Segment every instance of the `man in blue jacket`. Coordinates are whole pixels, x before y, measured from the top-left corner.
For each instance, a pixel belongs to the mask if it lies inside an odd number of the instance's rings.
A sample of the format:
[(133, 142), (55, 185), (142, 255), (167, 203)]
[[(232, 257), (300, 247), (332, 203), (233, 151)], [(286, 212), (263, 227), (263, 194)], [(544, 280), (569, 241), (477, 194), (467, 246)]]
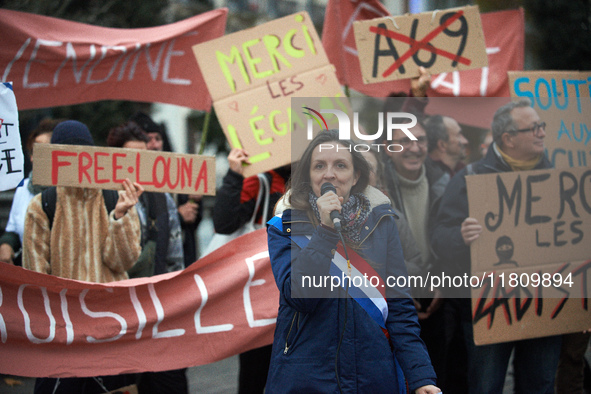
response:
[[(540, 118), (527, 99), (516, 102), (512, 102), (498, 109), (493, 119), (492, 128), (494, 142), (483, 159), (467, 167), (454, 176), (446, 188), (437, 215), (434, 229), (431, 238), (432, 247), (440, 259), (445, 262), (444, 272), (455, 275), (469, 274), (471, 265), (470, 246), (480, 235), (483, 229), (476, 219), (469, 217), (467, 193), (465, 174), (481, 174), (551, 168), (551, 165), (544, 153), (545, 124)], [(470, 393), (503, 393), (504, 381), (511, 352), (515, 351), (514, 359), (515, 391), (522, 393), (554, 393), (554, 378), (559, 358), (561, 342), (560, 336), (546, 337), (480, 346), (474, 346), (469, 289), (454, 289), (459, 291), (455, 296), (463, 298), (447, 300), (454, 303), (468, 351), (468, 383)]]

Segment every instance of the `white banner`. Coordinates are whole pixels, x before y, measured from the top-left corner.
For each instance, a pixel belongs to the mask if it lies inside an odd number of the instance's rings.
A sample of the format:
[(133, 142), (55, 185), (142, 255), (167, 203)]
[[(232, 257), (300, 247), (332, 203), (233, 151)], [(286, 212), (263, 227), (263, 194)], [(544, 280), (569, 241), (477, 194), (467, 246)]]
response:
[(18, 115), (18, 111), (15, 96), (10, 82), (0, 83), (0, 191), (12, 189), (19, 185), (25, 176), (24, 171), (24, 158), (19, 130)]

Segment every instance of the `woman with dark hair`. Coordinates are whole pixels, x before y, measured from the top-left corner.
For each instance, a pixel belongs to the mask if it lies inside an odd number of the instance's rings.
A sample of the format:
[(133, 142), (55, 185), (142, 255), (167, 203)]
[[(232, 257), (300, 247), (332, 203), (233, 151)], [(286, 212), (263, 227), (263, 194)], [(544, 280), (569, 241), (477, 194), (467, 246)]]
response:
[[(420, 331), (415, 308), (408, 288), (384, 288), (376, 283), (392, 285), (387, 279), (403, 279), (407, 276), (393, 211), (387, 197), (374, 187), (368, 186), (370, 168), (361, 153), (356, 152), (351, 141), (338, 139), (338, 130), (326, 130), (319, 133), (307, 147), (293, 172), (287, 192), (276, 208), (276, 216), (269, 222), (268, 233), (269, 252), (273, 271), (280, 294), (280, 302), (267, 385), (267, 393), (315, 392), (386, 393), (406, 393), (408, 388), (416, 393), (429, 394), (441, 392), (434, 384), (436, 378), (425, 347), (419, 335)], [(341, 232), (337, 231), (331, 214), (334, 210), (340, 213), (342, 227)], [(366, 275), (370, 280), (371, 286), (358, 285), (355, 279)]]
[[(22, 185), (19, 185), (15, 191), (7, 225), (4, 232), (0, 238), (0, 262), (4, 262), (21, 266), (21, 254), (24, 231), (25, 214), (29, 203), (34, 196), (44, 190), (46, 186), (36, 185), (32, 183), (32, 170), (28, 177), (23, 180)], [(64, 119), (59, 119), (45, 118), (39, 124), (28, 136), (26, 144), (26, 150), (32, 162), (33, 148), (36, 143), (50, 143), (52, 133), (55, 126)]]

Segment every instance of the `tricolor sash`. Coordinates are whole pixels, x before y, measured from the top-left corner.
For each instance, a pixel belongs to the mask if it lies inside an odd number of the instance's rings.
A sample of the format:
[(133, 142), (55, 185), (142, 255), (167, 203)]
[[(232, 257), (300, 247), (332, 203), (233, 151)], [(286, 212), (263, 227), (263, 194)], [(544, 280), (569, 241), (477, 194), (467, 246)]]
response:
[[(343, 281), (340, 282), (342, 287), (346, 289), (351, 298), (355, 300), (380, 327), (390, 342), (389, 334), (386, 327), (386, 321), (388, 313), (388, 306), (385, 297), (385, 287), (382, 279), (369, 263), (368, 263), (357, 253), (353, 250), (348, 250), (349, 262), (345, 257), (345, 252), (342, 243), (339, 241), (331, 263), (329, 272), (331, 276), (335, 276), (343, 279), (343, 275), (351, 277), (350, 286), (345, 287)], [(397, 359), (394, 356), (394, 360), (399, 386), (399, 393), (406, 393), (408, 392), (403, 372)], [(290, 238), (296, 245), (302, 249), (307, 246), (312, 236), (290, 234)], [(268, 223), (283, 232), (282, 217), (279, 215), (271, 219)], [(355, 278), (361, 278), (356, 281), (367, 278), (375, 278), (370, 286), (355, 286)]]

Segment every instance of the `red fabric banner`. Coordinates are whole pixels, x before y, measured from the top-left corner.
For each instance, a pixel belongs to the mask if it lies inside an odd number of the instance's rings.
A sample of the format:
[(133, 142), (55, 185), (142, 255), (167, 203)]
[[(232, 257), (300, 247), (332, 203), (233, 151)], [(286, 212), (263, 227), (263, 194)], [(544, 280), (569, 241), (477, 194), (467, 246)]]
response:
[[(450, 97), (454, 96), (469, 97), (509, 97), (509, 89), (507, 71), (523, 69), (524, 59), (524, 15), (522, 9), (481, 14), (482, 23), (488, 55), (489, 66), (479, 69), (460, 71), (432, 76), (431, 88), (428, 92), (428, 96)], [(363, 84), (352, 25), (354, 21), (372, 19), (389, 15), (389, 13), (378, 0), (354, 1), (329, 0), (325, 15), (322, 41), (329, 60), (335, 65), (340, 83), (368, 96), (385, 97), (394, 92), (409, 92), (410, 86), (409, 80), (368, 84)]]
[(172, 24), (150, 28), (128, 29), (105, 28), (38, 15), (7, 10), (0, 10), (0, 35), (2, 39), (0, 55), (0, 70), (3, 81), (12, 81), (18, 105), (20, 110), (77, 104), (108, 99), (168, 103), (201, 110), (210, 110), (211, 99), (191, 48), (194, 45), (222, 36), (225, 30), (227, 9), (223, 8), (201, 14)]
[(279, 294), (274, 281), (268, 255), (265, 228), (239, 238), (199, 260), (183, 271), (152, 277), (100, 284), (69, 280), (30, 271), (3, 263), (0, 275), (0, 372), (20, 376), (43, 377), (91, 376), (175, 369), (210, 363), (271, 343), (277, 314)]

